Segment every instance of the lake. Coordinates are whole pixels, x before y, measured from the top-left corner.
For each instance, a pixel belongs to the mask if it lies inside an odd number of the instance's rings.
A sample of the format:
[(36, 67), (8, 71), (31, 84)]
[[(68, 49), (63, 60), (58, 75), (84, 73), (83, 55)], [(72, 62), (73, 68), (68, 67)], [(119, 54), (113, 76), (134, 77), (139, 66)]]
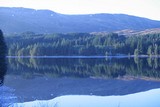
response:
[[(4, 63), (1, 60), (0, 73), (1, 84), (0, 89), (0, 103), (2, 107), (6, 107), (15, 103), (31, 102), (37, 100), (45, 100), (45, 101), (53, 99), (62, 96), (72, 95), (96, 96), (106, 97), (107, 96), (125, 96), (129, 95), (143, 92), (147, 92), (151, 90), (160, 89), (160, 58), (146, 58), (110, 57), (57, 57), (50, 57), (44, 56), (46, 57), (25, 57), (21, 58), (13, 57), (8, 57)], [(156, 99), (160, 97), (150, 95)], [(158, 107), (160, 103), (155, 102), (157, 106)]]

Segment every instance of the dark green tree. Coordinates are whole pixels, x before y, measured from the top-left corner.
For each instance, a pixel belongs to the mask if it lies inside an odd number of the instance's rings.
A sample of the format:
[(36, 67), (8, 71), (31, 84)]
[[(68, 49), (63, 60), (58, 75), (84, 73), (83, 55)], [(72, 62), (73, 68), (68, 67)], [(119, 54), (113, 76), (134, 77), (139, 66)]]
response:
[(0, 85), (4, 84), (3, 83), (5, 73), (6, 75), (7, 67), (5, 62), (6, 48), (7, 50), (6, 46), (3, 35), (2, 31), (0, 29)]
[(7, 47), (5, 43), (4, 36), (3, 38), (3, 33), (0, 29), (0, 57), (5, 57), (7, 51)]

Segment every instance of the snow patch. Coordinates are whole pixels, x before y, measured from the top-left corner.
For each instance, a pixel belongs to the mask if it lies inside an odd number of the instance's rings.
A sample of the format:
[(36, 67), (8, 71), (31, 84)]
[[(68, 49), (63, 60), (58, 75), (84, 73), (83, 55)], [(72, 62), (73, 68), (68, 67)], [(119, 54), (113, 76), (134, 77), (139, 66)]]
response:
[(136, 94), (132, 94), (121, 96), (97, 96), (79, 95), (71, 95), (58, 97), (50, 100), (46, 100), (41, 101), (39, 100), (30, 102), (20, 103), (16, 103), (10, 106), (11, 107), (160, 107), (160, 100), (159, 102), (160, 96), (160, 89), (155, 89), (149, 91), (137, 93)]

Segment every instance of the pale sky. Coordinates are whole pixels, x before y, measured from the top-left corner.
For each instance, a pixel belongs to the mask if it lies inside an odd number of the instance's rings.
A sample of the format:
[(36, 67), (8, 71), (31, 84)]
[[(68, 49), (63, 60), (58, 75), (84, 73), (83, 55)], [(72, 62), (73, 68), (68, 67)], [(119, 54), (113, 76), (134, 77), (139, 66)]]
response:
[(119, 13), (133, 15), (137, 16), (144, 17), (156, 20), (160, 20), (160, 0), (0, 0), (0, 7), (23, 7), (37, 9), (48, 9), (59, 13), (66, 14), (85, 14), (104, 13)]

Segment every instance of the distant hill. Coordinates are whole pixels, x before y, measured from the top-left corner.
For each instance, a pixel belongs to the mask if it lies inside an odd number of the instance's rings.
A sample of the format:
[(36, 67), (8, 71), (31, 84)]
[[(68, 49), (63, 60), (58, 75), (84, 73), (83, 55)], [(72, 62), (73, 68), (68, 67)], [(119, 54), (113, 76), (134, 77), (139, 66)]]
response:
[(38, 10), (23, 8), (14, 8), (0, 7), (0, 29), (2, 29), (4, 33), (19, 33), (28, 31), (32, 31), (36, 33), (58, 33), (79, 32), (99, 32), (106, 31), (108, 32), (122, 30), (126, 29), (139, 30), (143, 30), (153, 28), (160, 28), (160, 21), (150, 20), (150, 19), (133, 16), (122, 14), (97, 14), (77, 15), (67, 15), (56, 13), (52, 11), (48, 10)]

